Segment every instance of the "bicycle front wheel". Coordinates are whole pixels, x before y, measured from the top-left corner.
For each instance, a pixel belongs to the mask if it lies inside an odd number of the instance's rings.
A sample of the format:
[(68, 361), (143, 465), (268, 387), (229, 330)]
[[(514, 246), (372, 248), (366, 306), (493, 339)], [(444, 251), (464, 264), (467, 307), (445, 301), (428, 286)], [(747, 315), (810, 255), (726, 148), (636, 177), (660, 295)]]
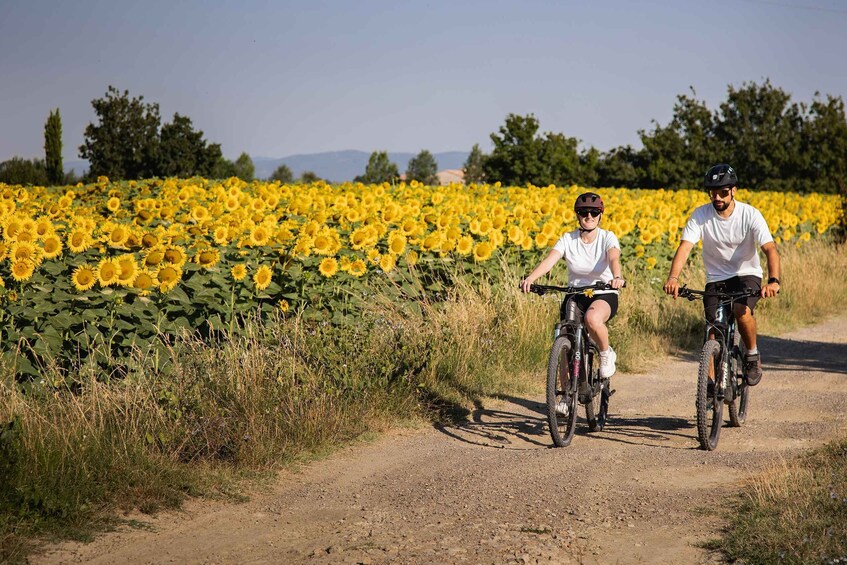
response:
[(708, 382), (714, 383), (718, 370), (720, 362), (721, 344), (713, 339), (705, 343), (701, 352), (698, 374), (698, 380), (696, 402), (696, 408), (698, 439), (702, 449), (710, 451), (717, 447), (722, 422), (723, 402), (717, 398), (717, 387), (713, 384), (711, 388)]
[(576, 422), (577, 396), (575, 378), (569, 366), (569, 353), (571, 349), (571, 342), (566, 336), (560, 336), (553, 342), (548, 363), (547, 380), (547, 392), (546, 397), (547, 403), (549, 430), (555, 447), (567, 447), (573, 438)]

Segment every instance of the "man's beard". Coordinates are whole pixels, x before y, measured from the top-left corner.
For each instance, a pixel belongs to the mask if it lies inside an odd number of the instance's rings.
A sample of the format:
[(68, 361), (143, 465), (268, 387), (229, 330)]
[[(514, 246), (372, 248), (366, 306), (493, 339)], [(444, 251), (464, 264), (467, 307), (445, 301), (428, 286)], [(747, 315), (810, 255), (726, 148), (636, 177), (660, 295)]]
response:
[(712, 204), (716, 211), (722, 211), (728, 208), (729, 204), (719, 200), (717, 201), (713, 201)]

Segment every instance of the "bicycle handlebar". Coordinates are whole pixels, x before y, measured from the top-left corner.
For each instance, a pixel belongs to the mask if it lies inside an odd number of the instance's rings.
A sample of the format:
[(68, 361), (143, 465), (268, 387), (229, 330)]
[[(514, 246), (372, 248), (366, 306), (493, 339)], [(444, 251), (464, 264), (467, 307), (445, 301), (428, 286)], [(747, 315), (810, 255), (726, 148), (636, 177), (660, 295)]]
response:
[[(530, 292), (540, 295), (544, 295), (548, 292), (562, 292), (566, 294), (576, 294), (585, 293), (589, 291), (604, 290), (616, 290), (608, 283), (598, 282), (592, 285), (582, 286), (569, 286), (565, 287), (550, 285), (540, 285), (534, 284), (530, 285)], [(627, 285), (624, 281), (624, 287)]]
[(691, 289), (683, 286), (678, 289), (677, 295), (690, 301), (707, 297), (716, 297), (724, 299), (729, 302), (733, 302), (738, 299), (753, 296), (757, 294), (755, 290), (750, 288), (746, 288), (741, 291), (732, 292), (714, 291), (709, 292), (702, 290)]

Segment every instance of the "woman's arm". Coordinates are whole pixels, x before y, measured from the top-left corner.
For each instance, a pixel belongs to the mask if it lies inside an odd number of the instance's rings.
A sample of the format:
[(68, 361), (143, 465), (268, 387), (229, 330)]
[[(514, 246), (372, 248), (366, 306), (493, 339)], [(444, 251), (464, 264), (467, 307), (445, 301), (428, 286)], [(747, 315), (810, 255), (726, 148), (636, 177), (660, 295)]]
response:
[(547, 274), (562, 257), (562, 256), (557, 250), (551, 250), (545, 258), (539, 264), (525, 279), (521, 281), (520, 286), (523, 292), (529, 292), (530, 285), (543, 275)]

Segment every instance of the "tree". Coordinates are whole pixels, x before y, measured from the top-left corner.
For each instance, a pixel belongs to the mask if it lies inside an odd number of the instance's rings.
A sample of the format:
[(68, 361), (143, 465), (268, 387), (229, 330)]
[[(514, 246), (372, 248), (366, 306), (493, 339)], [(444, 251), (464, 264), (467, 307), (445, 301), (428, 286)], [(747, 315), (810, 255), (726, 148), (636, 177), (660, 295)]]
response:
[(492, 153), (484, 160), (483, 169), (487, 181), (498, 180), (504, 184), (515, 185), (533, 184), (539, 186), (552, 184), (567, 185), (579, 182), (587, 175), (583, 170), (577, 150), (578, 140), (560, 133), (547, 132), (544, 137), (537, 135), (539, 123), (534, 115), (520, 116), (508, 114), (505, 125), (500, 127), (499, 134), (493, 133), (491, 137), (494, 147)]
[(80, 157), (89, 160), (89, 176), (94, 177), (104, 175), (112, 179), (139, 179), (155, 176), (158, 168), (159, 134), (160, 120), (158, 104), (145, 104), (142, 96), (130, 99), (128, 91), (121, 92), (109, 85), (106, 95), (102, 98), (93, 100), (92, 105), (99, 121), (97, 125), (91, 123), (86, 127), (84, 135), (85, 142), (79, 149)]
[(226, 179), (238, 176), (238, 169), (234, 163), (220, 155), (215, 164), (210, 175), (210, 178), (215, 179)]
[[(847, 213), (847, 194), (844, 189), (847, 185), (847, 121), (844, 102), (840, 97), (827, 96), (825, 101), (816, 93), (803, 127), (801, 170), (797, 173), (798, 183), (804, 190), (816, 190), (834, 193), (842, 193), (843, 203)], [(847, 228), (847, 215), (842, 220)]]
[(191, 119), (176, 113), (171, 123), (162, 126), (160, 134), (159, 161), (156, 174), (162, 176), (188, 178), (196, 175), (205, 176), (211, 176), (221, 155), (220, 144), (208, 144), (203, 138), (203, 131), (194, 131)]
[(47, 179), (49, 183), (55, 185), (62, 184), (65, 176), (63, 171), (62, 150), (62, 125), (58, 107), (55, 112), (51, 111), (45, 125), (44, 138), (45, 136), (45, 164)]
[(250, 182), (254, 180), (255, 176), (255, 168), (252, 159), (246, 152), (242, 152), (236, 160), (234, 164), (236, 173), (235, 176), (246, 182)]
[(354, 181), (369, 184), (379, 184), (385, 182), (394, 182), (399, 176), (399, 171), (397, 165), (389, 160), (387, 151), (374, 151), (370, 156), (364, 174), (355, 178)]
[(35, 159), (29, 160), (18, 157), (15, 157), (0, 164), (0, 182), (12, 185), (26, 185), (45, 186), (49, 184), (47, 172), (44, 161)]
[(291, 170), (287, 165), (283, 163), (278, 166), (275, 170), (271, 176), (269, 180), (273, 181), (277, 181), (283, 184), (293, 183), (294, 176)]
[(463, 167), (464, 178), (465, 184), (485, 182), (484, 163), (486, 157), (481, 150), (478, 144), (474, 144)]
[(791, 96), (781, 89), (773, 87), (768, 79), (764, 84), (746, 83), (738, 90), (729, 85), (727, 99), (720, 107), (720, 114), (715, 129), (715, 134), (726, 158), (716, 160), (731, 163), (739, 173), (739, 182), (745, 187), (789, 188), (792, 179), (797, 177), (798, 156), (802, 145), (801, 136), (803, 117), (801, 108), (796, 104), (790, 103)]
[(322, 180), (315, 172), (311, 171), (304, 171), (301, 175), (298, 181), (301, 184), (309, 184), (317, 182)]
[(702, 174), (711, 163), (727, 161), (728, 157), (714, 157), (723, 153), (717, 146), (714, 140), (714, 119), (704, 102), (695, 100), (696, 92), (691, 87), (691, 96), (678, 95), (671, 122), (664, 127), (653, 121), (655, 126), (652, 132), (648, 133), (642, 130), (638, 132), (644, 147), (640, 161), (647, 169), (642, 176), (645, 188), (668, 188), (695, 187), (700, 185)]
[(411, 159), (407, 165), (406, 176), (407, 181), (415, 180), (426, 185), (434, 185), (438, 184), (438, 179), (437, 175), (438, 167), (436, 160), (428, 150), (422, 150), (419, 154)]
[(645, 167), (643, 160), (643, 152), (634, 150), (631, 145), (614, 148), (601, 155), (596, 166), (597, 180), (595, 185), (605, 187), (629, 187), (633, 188), (647, 185), (642, 183), (643, 173)]

